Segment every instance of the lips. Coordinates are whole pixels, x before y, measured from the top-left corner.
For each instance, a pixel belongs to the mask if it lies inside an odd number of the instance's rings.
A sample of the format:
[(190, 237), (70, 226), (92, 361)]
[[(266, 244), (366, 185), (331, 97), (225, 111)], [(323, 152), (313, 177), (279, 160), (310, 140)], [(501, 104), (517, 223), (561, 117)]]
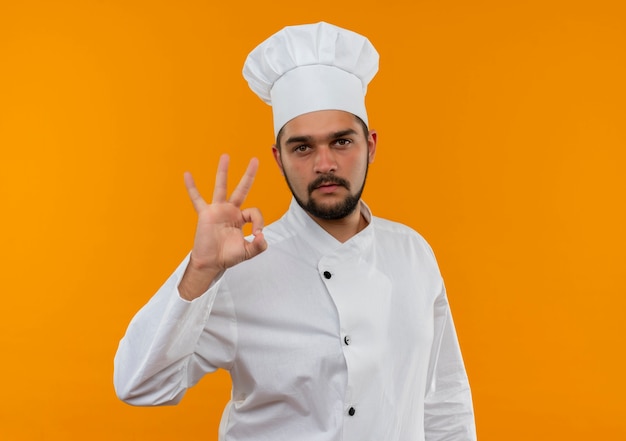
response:
[(329, 182), (327, 183), (323, 183), (317, 186), (316, 189), (329, 188), (336, 188), (342, 185), (334, 182)]
[(327, 185), (322, 185), (316, 188), (316, 190), (322, 193), (332, 193), (336, 191), (340, 186), (337, 184), (325, 184)]

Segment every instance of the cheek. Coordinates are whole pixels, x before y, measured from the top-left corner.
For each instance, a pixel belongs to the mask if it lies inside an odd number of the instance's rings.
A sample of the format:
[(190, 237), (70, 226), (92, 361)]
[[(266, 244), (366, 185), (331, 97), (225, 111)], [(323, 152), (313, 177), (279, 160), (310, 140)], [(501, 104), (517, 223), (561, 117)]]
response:
[(360, 178), (364, 177), (366, 174), (368, 166), (370, 162), (369, 159), (369, 155), (363, 158), (362, 156), (356, 164), (354, 174)]
[(291, 180), (296, 181), (302, 181), (306, 179), (306, 164), (297, 161), (293, 161), (287, 162), (283, 161), (283, 173), (287, 175)]
[(307, 182), (300, 170), (291, 166), (285, 166), (284, 164), (282, 171), (284, 176), (289, 182), (293, 190), (299, 190), (302, 186), (306, 187), (308, 183)]

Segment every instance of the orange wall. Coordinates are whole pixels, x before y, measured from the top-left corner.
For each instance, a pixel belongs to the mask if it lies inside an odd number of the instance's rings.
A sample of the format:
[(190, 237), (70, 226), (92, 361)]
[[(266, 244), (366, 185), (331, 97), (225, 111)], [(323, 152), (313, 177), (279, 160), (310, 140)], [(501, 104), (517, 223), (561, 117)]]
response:
[(209, 195), (219, 153), (231, 152), (236, 176), (252, 155), (259, 155), (262, 167), (248, 204), (261, 207), (268, 222), (279, 217), (290, 197), (271, 159), (272, 129), (269, 109), (249, 91), (240, 73), (244, 57), (257, 43), (284, 25), (325, 20), (367, 34), (382, 54), (380, 73), (369, 88), (370, 121), (379, 133), (379, 149), (365, 195), (376, 214), (402, 221), (419, 230), (433, 245), (445, 277), (474, 392), (479, 436), (482, 441), (625, 439), (626, 253), (626, 105), (626, 14), (623, 2), (461, 0), (393, 2), (319, 0), (315, 2), (115, 1), (0, 1), (0, 267), (2, 271), (0, 440), (175, 439), (215, 440), (220, 411), (230, 391), (226, 375), (205, 378), (176, 408), (136, 409), (117, 401), (112, 388), (112, 358), (132, 314), (149, 298), (191, 246), (195, 220), (182, 183), (182, 173), (189, 168)]

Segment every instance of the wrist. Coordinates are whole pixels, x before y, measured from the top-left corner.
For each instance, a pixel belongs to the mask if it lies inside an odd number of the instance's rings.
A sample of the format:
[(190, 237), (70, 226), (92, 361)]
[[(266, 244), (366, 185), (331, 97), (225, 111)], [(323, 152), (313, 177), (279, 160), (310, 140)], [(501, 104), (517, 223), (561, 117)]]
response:
[(192, 255), (178, 286), (178, 290), (180, 297), (186, 300), (191, 301), (199, 297), (207, 291), (213, 282), (223, 271), (223, 270), (204, 265), (200, 265), (194, 260)]

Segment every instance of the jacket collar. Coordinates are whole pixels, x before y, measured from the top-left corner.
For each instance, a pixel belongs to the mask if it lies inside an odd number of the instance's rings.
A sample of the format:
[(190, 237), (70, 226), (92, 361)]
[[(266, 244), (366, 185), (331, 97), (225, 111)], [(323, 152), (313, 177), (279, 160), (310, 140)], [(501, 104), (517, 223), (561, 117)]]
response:
[(293, 196), (289, 208), (283, 217), (290, 227), (296, 232), (313, 248), (323, 255), (326, 255), (338, 251), (345, 251), (352, 250), (356, 252), (362, 252), (372, 244), (374, 233), (374, 219), (368, 206), (361, 200), (359, 204), (362, 215), (368, 223), (365, 228), (347, 241), (342, 243), (327, 232), (308, 215), (305, 210), (301, 208)]

